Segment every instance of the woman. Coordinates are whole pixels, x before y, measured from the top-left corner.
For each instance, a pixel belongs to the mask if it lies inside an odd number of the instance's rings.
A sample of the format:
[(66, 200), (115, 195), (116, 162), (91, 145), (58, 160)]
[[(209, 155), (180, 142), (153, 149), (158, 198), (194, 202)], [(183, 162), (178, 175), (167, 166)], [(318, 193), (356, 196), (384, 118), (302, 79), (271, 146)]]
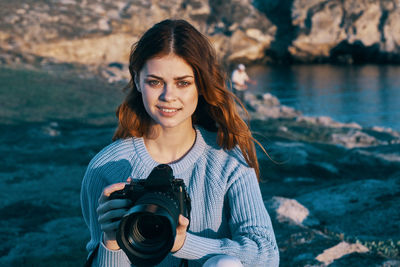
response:
[(175, 177), (183, 179), (191, 199), (190, 228), (188, 219), (180, 215), (173, 249), (158, 266), (178, 266), (182, 259), (188, 260), (190, 266), (240, 266), (278, 266), (279, 255), (270, 219), (262, 200), (257, 180), (259, 173), (253, 138), (247, 126), (238, 114), (233, 94), (226, 88), (224, 76), (217, 62), (215, 52), (205, 37), (186, 21), (178, 20), (165, 20), (150, 28), (132, 49), (129, 68), (131, 76), (129, 95), (117, 110), (119, 124), (111, 144), (94, 157), (88, 167), (82, 185), (81, 199), (84, 218), (90, 230), (91, 238), (87, 248), (93, 259), (93, 266), (130, 266), (129, 260), (116, 241), (116, 232), (120, 219), (132, 204), (127, 199), (109, 199), (110, 193), (122, 189), (130, 179), (145, 179), (154, 167), (160, 164), (168, 164), (172, 169)]

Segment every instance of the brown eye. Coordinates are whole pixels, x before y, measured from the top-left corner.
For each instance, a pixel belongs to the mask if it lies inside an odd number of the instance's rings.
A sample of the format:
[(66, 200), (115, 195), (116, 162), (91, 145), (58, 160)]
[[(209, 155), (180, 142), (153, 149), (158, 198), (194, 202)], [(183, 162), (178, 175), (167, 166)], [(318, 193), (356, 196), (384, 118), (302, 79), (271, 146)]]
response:
[(186, 87), (192, 84), (190, 83), (192, 82), (186, 81), (179, 81), (177, 85), (179, 86), (177, 87)]
[(157, 87), (161, 86), (162, 83), (158, 80), (147, 80), (146, 82), (149, 86), (153, 87)]

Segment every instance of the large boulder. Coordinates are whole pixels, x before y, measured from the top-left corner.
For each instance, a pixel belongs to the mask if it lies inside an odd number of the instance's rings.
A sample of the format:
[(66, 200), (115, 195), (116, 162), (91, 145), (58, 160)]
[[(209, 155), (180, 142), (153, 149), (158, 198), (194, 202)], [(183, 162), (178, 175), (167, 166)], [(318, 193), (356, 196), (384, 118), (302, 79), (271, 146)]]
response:
[(276, 33), (276, 26), (261, 12), (252, 5), (252, 1), (248, 0), (235, 0), (233, 1), (209, 1), (212, 11), (209, 18), (210, 24), (210, 29), (208, 33), (221, 56), (226, 62), (235, 63), (239, 62), (246, 63), (267, 61), (265, 51), (269, 49)]
[(297, 29), (297, 33), (291, 45), (288, 49), (294, 58), (301, 61), (325, 61), (329, 59), (348, 63), (357, 62), (361, 62), (398, 61), (400, 50), (400, 34), (398, 21), (400, 17), (400, 8), (397, 1), (369, 1), (365, 0), (361, 1), (350, 0), (340, 1), (336, 0), (332, 1), (320, 0), (294, 0), (292, 8), (292, 23)]
[(302, 205), (294, 199), (290, 199), (282, 197), (274, 197), (269, 200), (265, 202), (266, 207), (269, 209), (279, 222), (287, 222), (307, 226), (314, 226), (319, 224), (319, 221), (312, 216), (307, 208)]
[(244, 102), (247, 108), (251, 115), (251, 119), (257, 119), (264, 120), (270, 118), (294, 118), (301, 115), (301, 112), (287, 106), (281, 105), (277, 97), (274, 96), (269, 93), (259, 94), (254, 94), (246, 92)]
[(357, 252), (358, 253), (365, 253), (369, 251), (366, 247), (360, 244), (356, 243), (357, 244), (351, 244), (343, 241), (338, 244), (328, 249), (324, 250), (324, 252), (318, 255), (316, 258), (318, 261), (322, 262), (327, 265), (331, 264), (334, 260), (339, 259), (345, 255)]

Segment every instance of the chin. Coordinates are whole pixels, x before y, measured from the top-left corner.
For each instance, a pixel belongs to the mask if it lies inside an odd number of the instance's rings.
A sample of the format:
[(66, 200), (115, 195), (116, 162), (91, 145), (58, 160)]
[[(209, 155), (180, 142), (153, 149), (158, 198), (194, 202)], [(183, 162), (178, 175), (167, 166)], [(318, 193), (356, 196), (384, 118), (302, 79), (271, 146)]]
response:
[(161, 120), (157, 120), (159, 121), (155, 122), (163, 128), (174, 128), (180, 125), (179, 123), (171, 122), (170, 121), (168, 122)]
[(158, 120), (157, 123), (158, 124), (163, 128), (170, 128), (168, 129), (175, 128), (181, 128), (185, 126), (185, 125), (189, 125), (190, 128), (192, 128), (192, 124), (190, 120), (189, 124), (187, 121), (174, 121), (168, 120), (170, 121), (162, 120)]

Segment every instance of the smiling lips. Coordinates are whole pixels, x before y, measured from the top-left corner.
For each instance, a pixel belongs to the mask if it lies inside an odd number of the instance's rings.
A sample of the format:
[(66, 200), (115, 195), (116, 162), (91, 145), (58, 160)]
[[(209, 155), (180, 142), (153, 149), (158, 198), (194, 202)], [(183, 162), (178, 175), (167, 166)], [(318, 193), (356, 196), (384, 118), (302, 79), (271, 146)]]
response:
[(171, 116), (175, 115), (178, 111), (182, 109), (183, 108), (174, 108), (158, 106), (157, 107), (163, 116)]

